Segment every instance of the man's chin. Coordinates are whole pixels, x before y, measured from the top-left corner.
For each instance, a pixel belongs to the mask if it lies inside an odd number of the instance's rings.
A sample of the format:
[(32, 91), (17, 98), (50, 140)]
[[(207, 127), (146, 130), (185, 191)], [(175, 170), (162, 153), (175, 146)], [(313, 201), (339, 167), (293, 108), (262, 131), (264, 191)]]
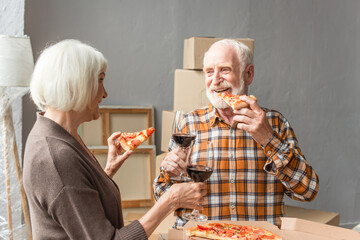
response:
[(227, 104), (223, 102), (219, 103), (220, 102), (216, 102), (212, 103), (213, 106), (218, 109), (224, 109), (229, 108), (229, 104), (228, 106)]
[(213, 106), (218, 109), (224, 109), (229, 107), (228, 104), (227, 104), (221, 99), (217, 99), (219, 98), (212, 95), (207, 90), (207, 95), (208, 99)]

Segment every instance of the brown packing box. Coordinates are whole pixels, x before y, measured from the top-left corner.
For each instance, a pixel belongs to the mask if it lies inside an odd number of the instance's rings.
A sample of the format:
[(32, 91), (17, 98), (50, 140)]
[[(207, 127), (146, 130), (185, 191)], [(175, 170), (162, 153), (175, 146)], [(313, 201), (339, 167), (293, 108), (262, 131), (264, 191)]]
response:
[[(214, 42), (215, 42), (224, 38), (204, 37), (192, 37), (184, 40), (183, 64), (183, 69), (191, 69), (202, 70), (203, 66), (203, 58), (204, 54)], [(254, 52), (254, 40), (249, 38), (239, 38), (235, 39), (243, 43), (249, 47), (252, 52)]]
[[(237, 221), (232, 223), (236, 224), (245, 225), (249, 225), (261, 227), (277, 234), (282, 237), (282, 240), (360, 240), (360, 234), (355, 231), (347, 229), (316, 222), (295, 218), (288, 218), (284, 217), (286, 218), (281, 218), (282, 224), (280, 231), (275, 225), (267, 222), (257, 222)], [(184, 231), (172, 229), (168, 230), (168, 236), (167, 240), (179, 240), (183, 239)], [(185, 225), (184, 229), (186, 230), (187, 228), (196, 224), (197, 223), (192, 222)], [(204, 238), (191, 238), (193, 239), (204, 240)], [(226, 221), (219, 221), (222, 222), (228, 222)]]
[(301, 219), (295, 218), (288, 218), (284, 217), (286, 218), (281, 218), (282, 223), (281, 226), (281, 231), (283, 235), (287, 237), (287, 239), (294, 240), (355, 240), (360, 240), (360, 233), (352, 230), (320, 223)]
[(300, 207), (285, 205), (285, 217), (296, 218), (313, 221), (316, 222), (327, 224), (335, 226), (339, 226), (339, 224), (340, 218), (339, 213), (323, 211), (319, 210), (312, 209), (308, 209)]
[(187, 112), (194, 110), (194, 109), (201, 108), (208, 105), (209, 101), (206, 95), (205, 79), (202, 71), (192, 70), (175, 69), (174, 96), (174, 111), (179, 110)]
[(163, 160), (167, 153), (163, 153), (161, 154), (160, 154), (156, 156), (155, 171), (155, 179), (160, 173), (160, 167)]
[(172, 126), (175, 113), (174, 111), (168, 111), (164, 110), (166, 111), (162, 111), (162, 119), (161, 138), (161, 151), (166, 152), (168, 151), (169, 143), (172, 133)]

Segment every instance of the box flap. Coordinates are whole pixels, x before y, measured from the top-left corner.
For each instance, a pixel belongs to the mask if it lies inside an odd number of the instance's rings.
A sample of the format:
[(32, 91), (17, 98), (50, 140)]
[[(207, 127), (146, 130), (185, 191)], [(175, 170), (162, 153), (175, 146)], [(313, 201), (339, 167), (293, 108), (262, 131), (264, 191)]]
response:
[(183, 238), (183, 231), (181, 230), (174, 229), (170, 229), (168, 232), (167, 239), (170, 240), (182, 240)]
[(308, 233), (301, 232), (288, 230), (281, 230), (282, 234), (287, 238), (285, 239), (294, 240), (339, 240), (337, 239), (326, 237), (320, 236)]
[(287, 230), (294, 231), (302, 233), (311, 234), (315, 235), (319, 237), (323, 237), (332, 239), (345, 240), (360, 240), (360, 235), (358, 232), (351, 230), (339, 227), (329, 225), (311, 221), (301, 219), (293, 218), (289, 218), (283, 217), (285, 218), (281, 218), (282, 223), (281, 226), (281, 230)]
[(336, 226), (339, 226), (339, 222), (340, 218), (339, 213), (323, 211), (320, 210), (310, 209), (294, 206), (286, 205), (284, 206), (285, 212), (285, 217), (296, 218), (313, 221), (316, 222), (323, 223)]

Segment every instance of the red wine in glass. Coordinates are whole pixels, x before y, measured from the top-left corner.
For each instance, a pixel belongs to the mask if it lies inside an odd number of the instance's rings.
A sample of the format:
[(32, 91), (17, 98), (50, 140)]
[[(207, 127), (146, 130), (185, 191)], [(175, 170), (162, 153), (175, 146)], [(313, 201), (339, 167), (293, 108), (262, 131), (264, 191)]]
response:
[(194, 141), (196, 137), (196, 135), (180, 133), (173, 133), (172, 135), (173, 139), (176, 143), (176, 144), (184, 149), (185, 149), (191, 145), (192, 141)]
[[(186, 113), (182, 111), (176, 111), (173, 122), (172, 131), (172, 138), (175, 143), (179, 147), (186, 153), (186, 157), (185, 162), (187, 165), (189, 155), (191, 151), (188, 150), (191, 149), (196, 137), (196, 134), (184, 133), (182, 132), (182, 128), (186, 123)], [(187, 182), (192, 180), (188, 177), (184, 175), (184, 172), (181, 172), (179, 176), (171, 177), (172, 180), (176, 182)]]
[[(191, 164), (188, 164), (186, 170), (191, 179), (195, 182), (204, 182), (212, 175), (214, 167), (214, 155), (213, 144), (210, 142), (197, 142), (193, 147), (193, 152)], [(206, 221), (208, 218), (205, 214), (200, 214), (198, 210), (195, 209), (191, 212), (186, 212), (182, 214), (182, 218), (186, 220), (201, 221)]]
[(191, 179), (195, 182), (203, 182), (207, 180), (211, 175), (213, 171), (213, 169), (207, 166), (199, 165), (188, 165), (187, 168), (187, 172)]

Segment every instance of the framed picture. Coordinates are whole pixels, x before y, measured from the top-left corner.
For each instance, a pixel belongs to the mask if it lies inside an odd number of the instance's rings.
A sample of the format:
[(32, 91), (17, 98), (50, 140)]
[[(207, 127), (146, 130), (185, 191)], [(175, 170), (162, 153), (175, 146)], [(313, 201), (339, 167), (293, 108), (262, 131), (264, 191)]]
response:
[[(107, 140), (113, 132), (121, 131), (122, 132), (135, 132), (155, 126), (154, 125), (153, 107), (139, 106), (141, 107), (125, 106), (100, 106), (100, 116), (98, 120), (83, 123), (79, 128), (79, 134), (87, 146), (96, 146), (107, 145)], [(155, 136), (153, 135), (142, 145), (153, 145)]]
[[(137, 148), (131, 156), (127, 159), (113, 178), (120, 190), (123, 208), (149, 207), (153, 206), (154, 202), (152, 183), (155, 177), (154, 168), (155, 162), (155, 146), (151, 145), (142, 145)], [(94, 154), (102, 167), (104, 168), (106, 163), (108, 150), (106, 145), (102, 147), (89, 147), (90, 151)]]

